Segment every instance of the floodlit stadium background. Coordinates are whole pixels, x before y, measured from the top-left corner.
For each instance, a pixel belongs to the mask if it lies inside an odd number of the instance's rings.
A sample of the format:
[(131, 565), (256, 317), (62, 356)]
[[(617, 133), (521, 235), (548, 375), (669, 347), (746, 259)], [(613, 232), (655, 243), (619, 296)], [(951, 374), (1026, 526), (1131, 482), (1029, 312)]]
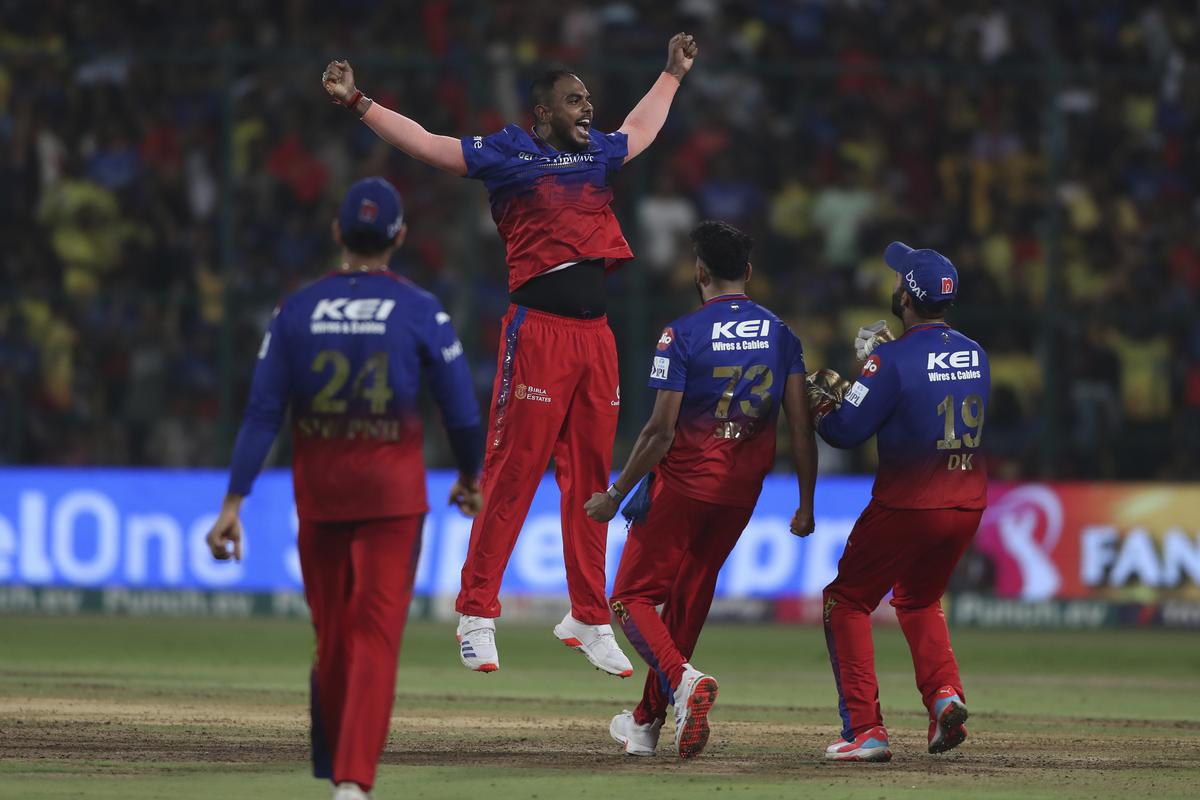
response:
[[(276, 301), (336, 262), (328, 227), (341, 191), (361, 175), (385, 174), (404, 194), (411, 234), (394, 267), (436, 293), (453, 313), (486, 404), (506, 294), (503, 255), (480, 185), (441, 174), (392, 150), (324, 95), (317, 76), (328, 57), (349, 57), (363, 90), (441, 134), (482, 134), (527, 117), (526, 80), (548, 63), (573, 65), (595, 95), (597, 128), (613, 130), (660, 69), (667, 37), (679, 28), (695, 32), (703, 51), (656, 143), (621, 174), (615, 207), (639, 258), (610, 280), (612, 320), (621, 354), (623, 408), (615, 458), (621, 463), (652, 402), (644, 380), (659, 327), (694, 304), (686, 231), (701, 218), (729, 219), (756, 236), (754, 294), (800, 333), (810, 366), (853, 370), (853, 331), (887, 313), (890, 281), (881, 250), (893, 238), (942, 250), (960, 267), (963, 292), (952, 320), (991, 353), (994, 389), (984, 438), (994, 476), (993, 509), (952, 587), (991, 622), (1200, 625), (1200, 497), (1193, 481), (1200, 475), (1200, 237), (1197, 233), (1197, 17), (1190, 3), (711, 2), (430, 2), (188, 4), (0, 3), (0, 460), (0, 608), (43, 608), (42, 587), (83, 590), (82, 605), (104, 609), (119, 590), (295, 591), (295, 578), (282, 564), (295, 531), (283, 474), (267, 477), (248, 507), (252, 551), (238, 580), (195, 555), (196, 533), (223, 493), (219, 468), (227, 462), (262, 330)], [(820, 588), (869, 489), (865, 477), (826, 478), (818, 498), (818, 537), (803, 544), (775, 534), (792, 509), (791, 478), (773, 476), (756, 519), (723, 580), (722, 596), (748, 602), (729, 611), (769, 619), (812, 619), (804, 604)], [(552, 490), (540, 497), (505, 591), (562, 602)], [(427, 560), (458, 551), (462, 522), (438, 508), (427, 531)], [(821, 448), (822, 476), (869, 476), (872, 445), (850, 454)], [(446, 443), (431, 423), (428, 450), (433, 465), (449, 466)], [(453, 580), (419, 585), (435, 602)], [(270, 463), (285, 467), (290, 449), (282, 439)], [(446, 479), (431, 483), (436, 506)]]

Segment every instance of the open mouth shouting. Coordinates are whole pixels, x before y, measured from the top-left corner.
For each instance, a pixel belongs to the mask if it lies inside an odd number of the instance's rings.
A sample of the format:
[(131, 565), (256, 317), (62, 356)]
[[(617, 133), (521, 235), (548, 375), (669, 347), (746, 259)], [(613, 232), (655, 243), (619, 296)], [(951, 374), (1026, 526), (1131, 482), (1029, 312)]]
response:
[(577, 120), (574, 127), (577, 136), (580, 140), (585, 142), (590, 140), (590, 126), (592, 121), (590, 115), (586, 115)]

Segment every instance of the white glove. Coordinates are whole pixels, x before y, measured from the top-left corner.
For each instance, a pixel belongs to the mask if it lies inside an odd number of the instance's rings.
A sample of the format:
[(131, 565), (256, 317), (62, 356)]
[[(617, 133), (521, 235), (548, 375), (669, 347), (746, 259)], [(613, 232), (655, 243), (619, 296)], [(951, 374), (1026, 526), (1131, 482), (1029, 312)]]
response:
[(893, 340), (894, 338), (885, 320), (878, 320), (870, 325), (860, 328), (855, 341), (855, 349), (856, 357), (861, 361), (866, 359), (879, 344)]

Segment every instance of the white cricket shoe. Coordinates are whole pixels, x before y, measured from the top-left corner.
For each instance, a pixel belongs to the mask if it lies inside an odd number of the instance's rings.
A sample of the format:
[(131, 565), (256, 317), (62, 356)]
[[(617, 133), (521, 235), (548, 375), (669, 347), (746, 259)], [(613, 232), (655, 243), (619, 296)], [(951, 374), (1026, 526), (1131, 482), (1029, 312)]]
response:
[(333, 800), (370, 800), (370, 795), (362, 790), (359, 785), (353, 782), (346, 781), (338, 784), (334, 789)]
[(707, 716), (718, 695), (718, 683), (713, 677), (700, 672), (689, 664), (685, 664), (685, 671), (679, 686), (674, 693), (675, 720), (676, 724), (674, 740), (679, 758), (690, 758), (700, 754), (706, 746), (710, 731)]
[(471, 670), (486, 673), (497, 671), (499, 667), (499, 661), (495, 635), (495, 621), (490, 618), (462, 615), (457, 628), (456, 636), (459, 643), (459, 654), (462, 665)]
[(635, 756), (655, 756), (663, 719), (657, 719), (648, 724), (642, 725), (637, 724), (631, 711), (626, 710), (612, 718), (610, 725), (610, 734), (613, 739), (623, 746), (625, 753)]
[(611, 625), (588, 625), (578, 621), (569, 612), (554, 629), (555, 636), (566, 645), (583, 653), (590, 663), (598, 669), (621, 678), (630, 677), (633, 673), (632, 664), (619, 647), (612, 629)]

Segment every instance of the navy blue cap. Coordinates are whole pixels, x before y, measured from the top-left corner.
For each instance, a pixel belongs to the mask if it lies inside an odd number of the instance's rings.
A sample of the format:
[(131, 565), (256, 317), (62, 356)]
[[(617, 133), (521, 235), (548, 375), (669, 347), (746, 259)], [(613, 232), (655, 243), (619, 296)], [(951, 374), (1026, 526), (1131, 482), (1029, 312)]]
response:
[(356, 230), (371, 231), (389, 239), (394, 238), (399, 231), (403, 221), (403, 204), (398, 192), (385, 178), (371, 177), (359, 181), (352, 185), (346, 193), (339, 210), (338, 221), (343, 234)]
[(953, 299), (956, 295), (958, 287), (958, 275), (955, 267), (945, 256), (931, 249), (914, 249), (899, 241), (888, 244), (884, 254), (884, 259), (888, 266), (901, 275), (902, 282), (918, 304), (926, 305)]

